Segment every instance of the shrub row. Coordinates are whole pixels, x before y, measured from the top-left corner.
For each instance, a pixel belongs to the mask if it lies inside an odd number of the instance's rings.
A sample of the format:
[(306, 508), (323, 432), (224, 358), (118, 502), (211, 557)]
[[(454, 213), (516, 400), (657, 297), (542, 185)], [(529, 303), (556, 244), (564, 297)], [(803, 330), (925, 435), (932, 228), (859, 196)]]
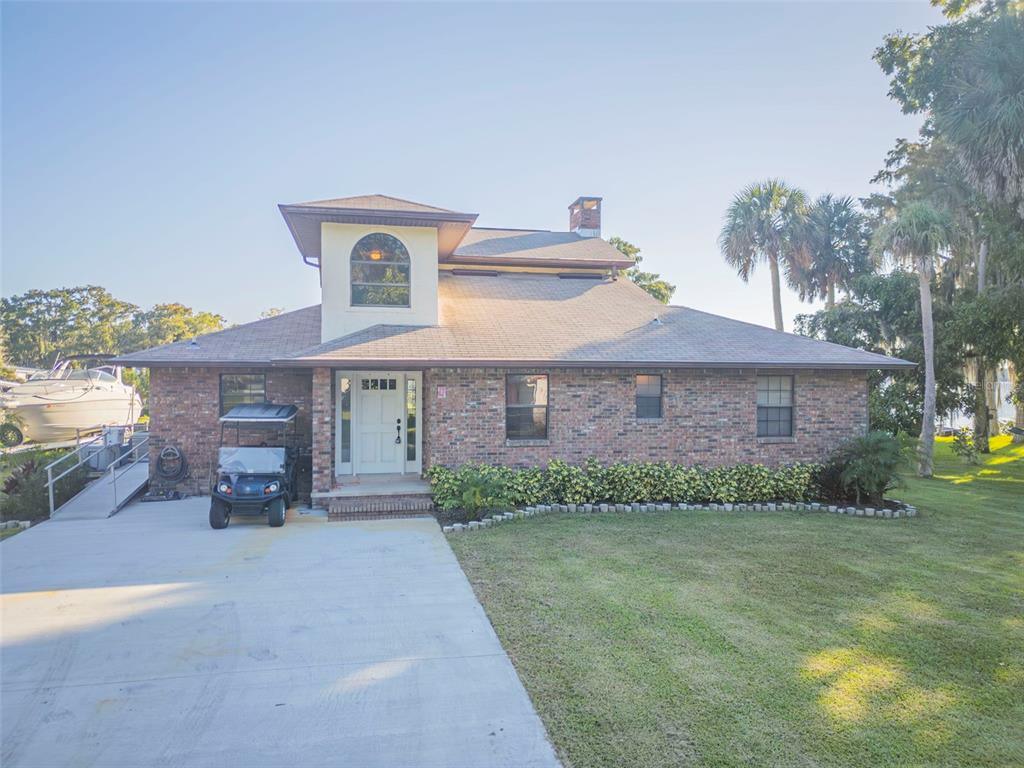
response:
[[(61, 449), (28, 451), (15, 454), (7, 454), (0, 457), (0, 474), (3, 478), (0, 488), (0, 521), (19, 520), (41, 520), (49, 517), (49, 506), (45, 466), (68, 451)], [(55, 484), (55, 502), (58, 506), (80, 491), (88, 481), (84, 465), (70, 473)], [(73, 465), (70, 461), (58, 468), (56, 474)]]
[(623, 503), (644, 502), (701, 503), (731, 503), (775, 500), (793, 502), (805, 501), (813, 494), (819, 465), (798, 463), (773, 469), (759, 464), (744, 464), (727, 467), (709, 468), (661, 463), (616, 463), (607, 467), (592, 459), (580, 467), (556, 459), (545, 467), (517, 469), (483, 464), (466, 464), (456, 468), (434, 466), (427, 471), (436, 506), (445, 511), (462, 509), (468, 512), (545, 504)]

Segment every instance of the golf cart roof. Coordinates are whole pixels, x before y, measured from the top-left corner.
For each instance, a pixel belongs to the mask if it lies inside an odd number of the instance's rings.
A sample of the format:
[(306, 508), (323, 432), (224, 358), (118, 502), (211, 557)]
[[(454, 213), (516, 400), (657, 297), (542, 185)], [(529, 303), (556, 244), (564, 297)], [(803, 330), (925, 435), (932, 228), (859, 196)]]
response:
[(291, 404), (283, 405), (266, 403), (262, 404), (247, 404), (235, 406), (220, 418), (221, 423), (252, 423), (256, 424), (279, 423), (286, 423), (295, 419), (297, 412), (297, 406)]

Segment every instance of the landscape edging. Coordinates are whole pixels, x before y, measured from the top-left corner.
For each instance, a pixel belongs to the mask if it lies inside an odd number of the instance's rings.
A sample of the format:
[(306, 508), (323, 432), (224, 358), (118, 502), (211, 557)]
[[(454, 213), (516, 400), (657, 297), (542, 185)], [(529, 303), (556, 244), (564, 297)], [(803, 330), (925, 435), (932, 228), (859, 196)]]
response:
[(821, 512), (876, 519), (897, 519), (917, 517), (917, 508), (904, 502), (893, 500), (897, 508), (837, 505), (820, 502), (711, 503), (707, 504), (638, 503), (624, 504), (601, 503), (597, 504), (554, 504), (529, 506), (513, 511), (495, 514), (477, 521), (444, 525), (441, 530), (447, 535), (476, 530), (511, 520), (522, 519), (553, 512), (595, 514), (605, 513), (691, 511), (754, 512), (799, 511)]

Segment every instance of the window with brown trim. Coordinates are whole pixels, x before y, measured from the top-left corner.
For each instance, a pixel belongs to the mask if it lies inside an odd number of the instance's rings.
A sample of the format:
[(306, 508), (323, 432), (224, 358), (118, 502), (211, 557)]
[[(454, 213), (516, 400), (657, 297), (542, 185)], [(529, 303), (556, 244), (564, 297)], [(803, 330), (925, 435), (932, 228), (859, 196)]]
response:
[(266, 374), (221, 374), (220, 379), (220, 416), (224, 414), (237, 405), (266, 403)]
[(546, 439), (548, 430), (548, 376), (544, 374), (507, 374), (506, 379), (506, 438), (510, 440), (525, 440)]
[(361, 238), (353, 248), (350, 259), (351, 281), (351, 306), (389, 306), (410, 307), (410, 257), (405, 245), (394, 236), (384, 233), (372, 233)]
[(639, 374), (635, 376), (636, 393), (635, 397), (636, 417), (642, 419), (657, 419), (662, 417), (662, 375)]

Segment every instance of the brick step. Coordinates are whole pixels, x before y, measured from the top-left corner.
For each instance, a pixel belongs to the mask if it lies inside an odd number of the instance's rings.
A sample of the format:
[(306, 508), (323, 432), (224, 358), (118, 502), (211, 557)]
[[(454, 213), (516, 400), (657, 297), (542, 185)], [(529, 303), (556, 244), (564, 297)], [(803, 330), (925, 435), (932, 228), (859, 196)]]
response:
[(416, 495), (371, 496), (336, 498), (330, 499), (328, 509), (328, 520), (335, 521), (371, 520), (419, 516), (434, 513), (432, 497), (428, 494), (414, 494)]

